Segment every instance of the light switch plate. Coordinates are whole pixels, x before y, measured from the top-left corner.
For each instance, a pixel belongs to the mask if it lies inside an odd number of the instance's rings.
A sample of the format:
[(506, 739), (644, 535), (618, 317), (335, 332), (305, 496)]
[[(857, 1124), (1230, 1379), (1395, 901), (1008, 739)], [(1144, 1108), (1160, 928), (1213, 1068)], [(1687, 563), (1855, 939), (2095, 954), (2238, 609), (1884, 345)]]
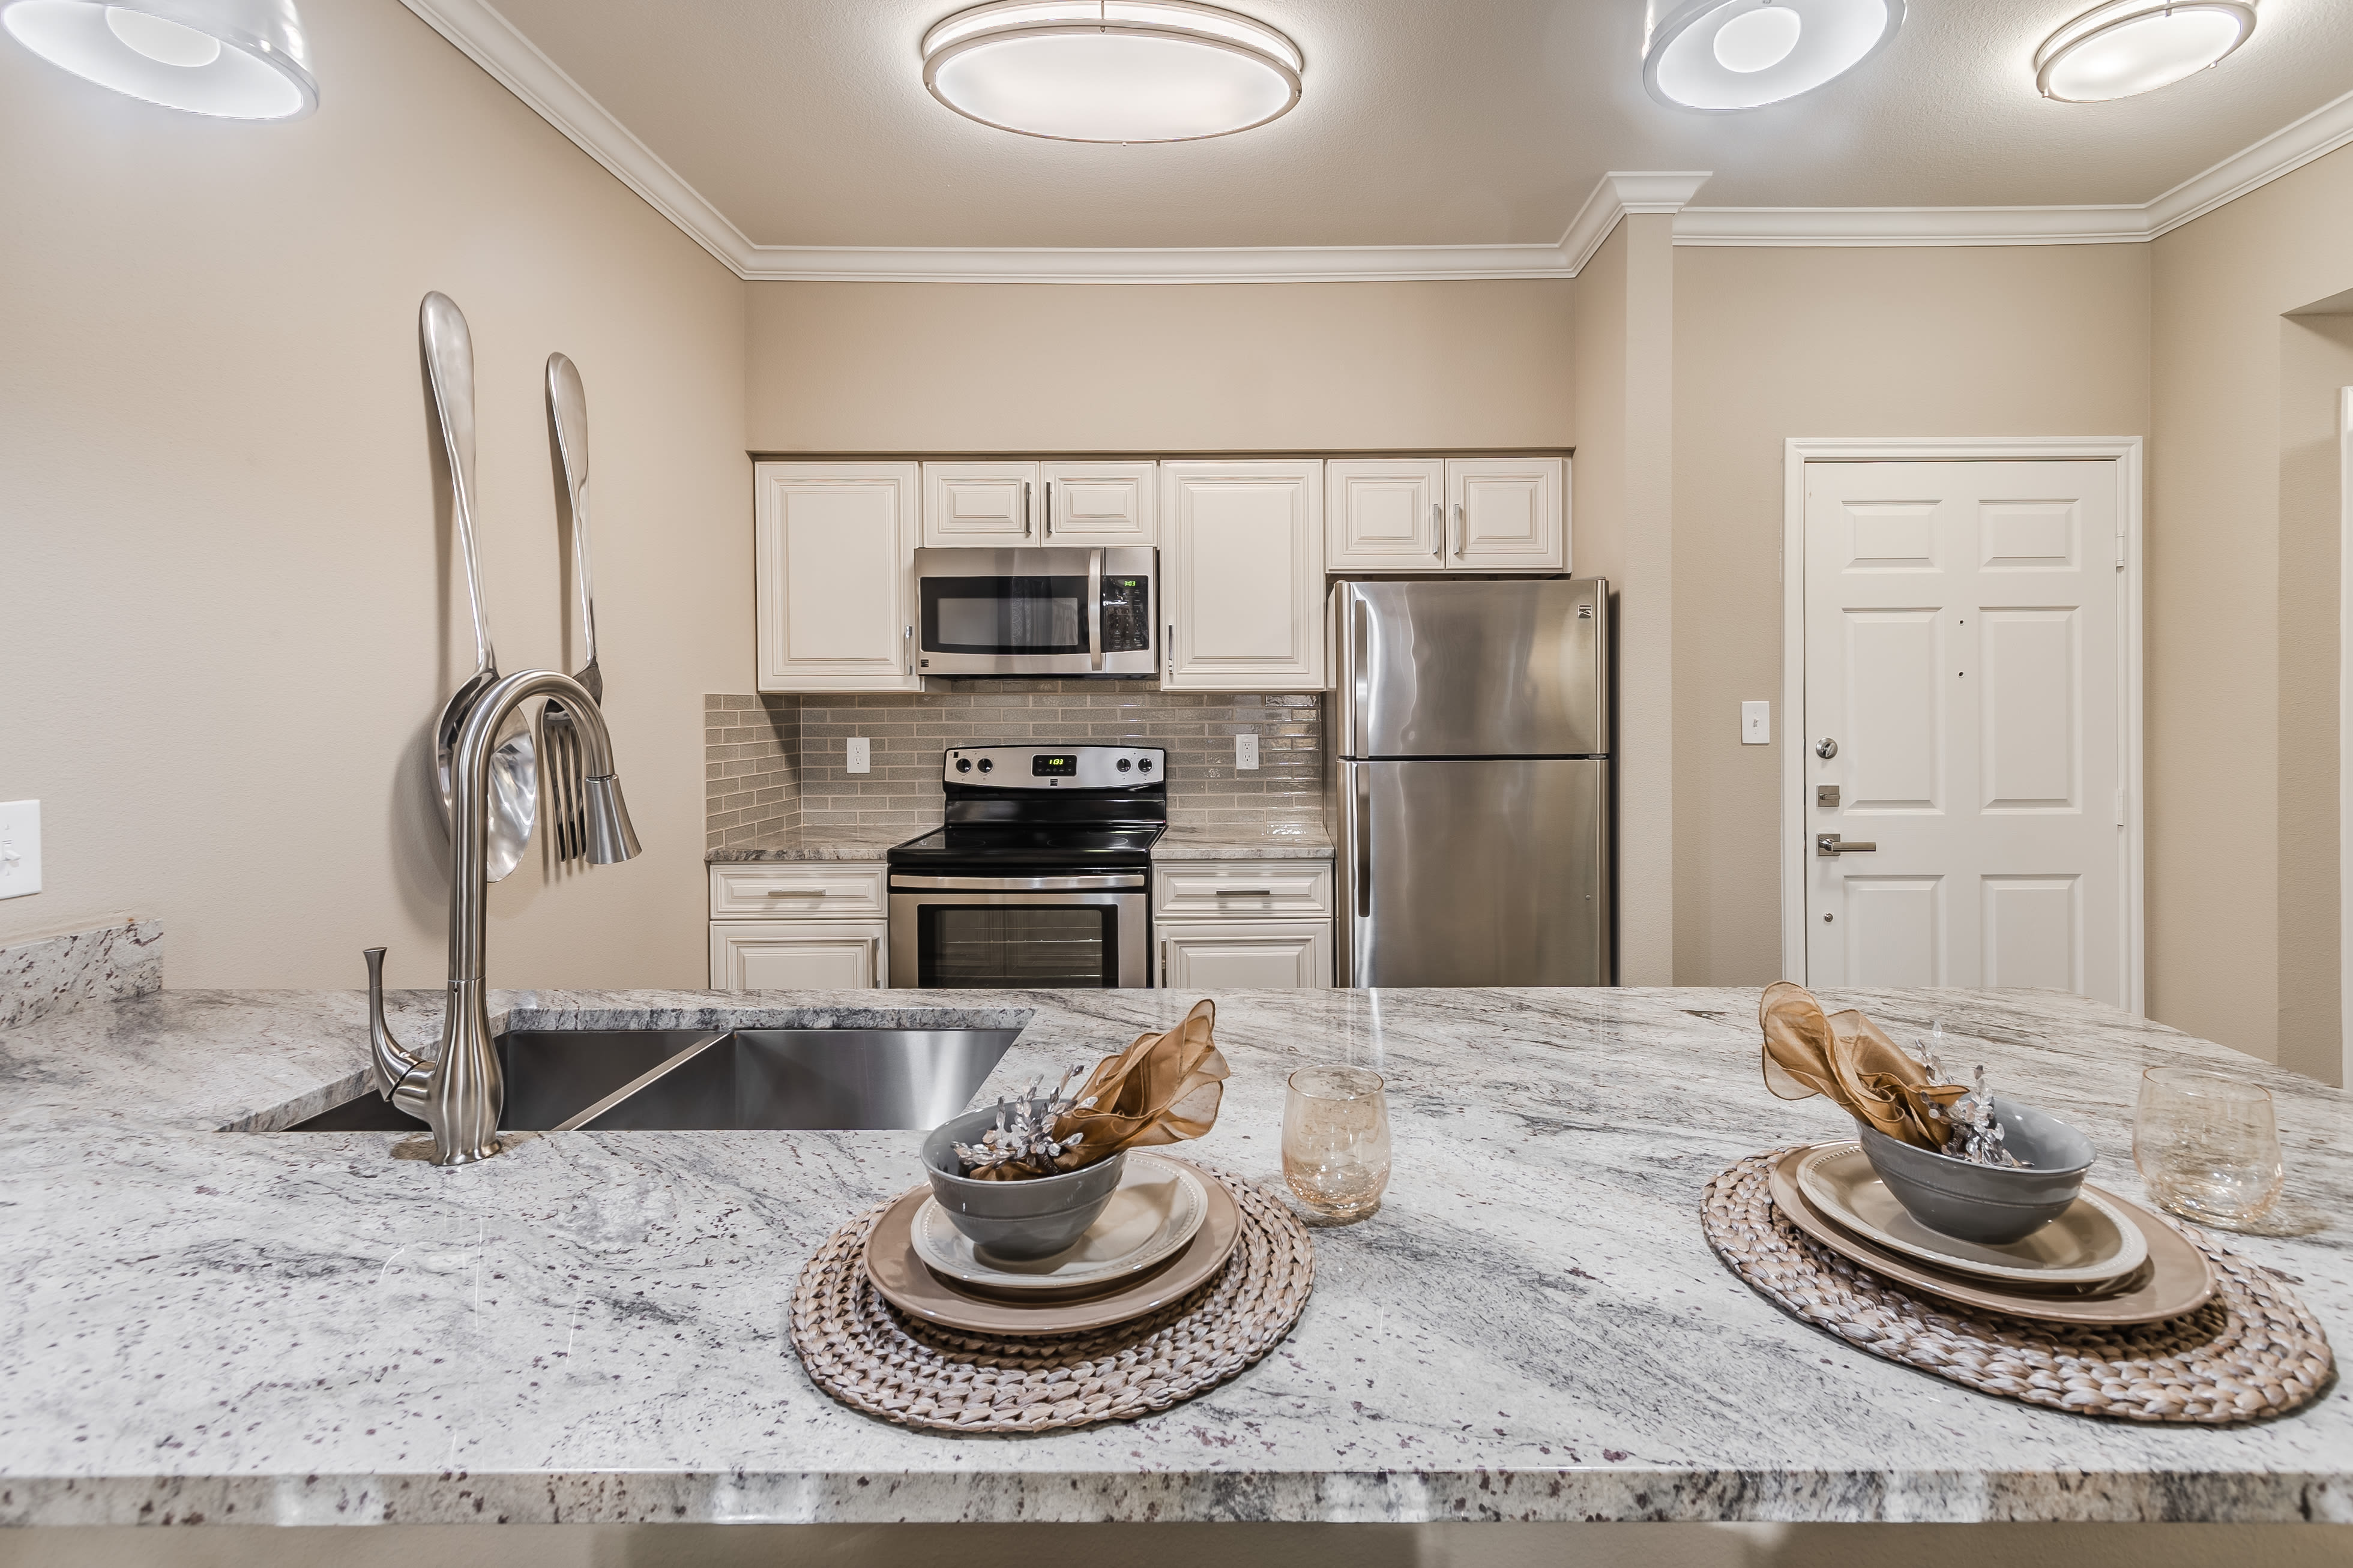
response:
[(29, 800), (0, 804), (0, 900), (38, 893), (42, 889), (42, 869), (39, 801)]
[(1259, 737), (1253, 733), (1242, 733), (1235, 735), (1235, 766), (1238, 771), (1256, 771), (1259, 767)]
[(849, 738), (846, 743), (846, 771), (853, 775), (871, 773), (871, 742), (868, 737)]
[(1771, 704), (1769, 700), (1742, 701), (1741, 708), (1741, 743), (1746, 744), (1769, 744), (1771, 738)]

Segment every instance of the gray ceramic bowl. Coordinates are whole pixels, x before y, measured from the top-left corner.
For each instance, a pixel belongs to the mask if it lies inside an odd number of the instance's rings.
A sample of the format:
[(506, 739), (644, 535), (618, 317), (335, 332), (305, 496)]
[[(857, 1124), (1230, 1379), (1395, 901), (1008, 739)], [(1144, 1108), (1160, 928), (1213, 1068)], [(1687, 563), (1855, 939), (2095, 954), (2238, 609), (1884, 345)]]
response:
[(1979, 1244), (2000, 1245), (2023, 1239), (2063, 1214), (2074, 1201), (2094, 1157), (2091, 1143), (2082, 1133), (2048, 1114), (1996, 1096), (1992, 1102), (1995, 1118), (2004, 1130), (2004, 1146), (2031, 1168), (2013, 1168), (1982, 1165), (1906, 1143), (1858, 1121), (1861, 1144), (1875, 1172), (1915, 1221), (1946, 1235)]
[(981, 1248), (1002, 1259), (1027, 1261), (1050, 1257), (1073, 1246), (1102, 1212), (1118, 1184), (1124, 1166), (1124, 1153), (1064, 1174), (1024, 1180), (989, 1181), (963, 1176), (952, 1145), (976, 1143), (995, 1123), (995, 1106), (952, 1119), (929, 1133), (923, 1147), (923, 1163), (936, 1200), (958, 1230)]

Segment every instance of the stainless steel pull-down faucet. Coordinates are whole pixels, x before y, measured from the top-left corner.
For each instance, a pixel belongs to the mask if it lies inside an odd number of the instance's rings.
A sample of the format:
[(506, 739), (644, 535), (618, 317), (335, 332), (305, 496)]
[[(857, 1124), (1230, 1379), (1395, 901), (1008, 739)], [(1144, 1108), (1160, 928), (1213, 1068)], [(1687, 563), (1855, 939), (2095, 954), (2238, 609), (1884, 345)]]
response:
[(370, 1047), (380, 1093), (396, 1107), (427, 1122), (433, 1134), (435, 1164), (460, 1166), (498, 1153), (497, 1130), (505, 1091), (491, 1033), (484, 974), (491, 759), (500, 728), (517, 706), (536, 696), (555, 697), (574, 718), (582, 747), (588, 861), (602, 866), (629, 859), (639, 851), (615, 772), (610, 736), (597, 703), (576, 679), (557, 671), (535, 670), (503, 677), (483, 692), (469, 712), (453, 750), (452, 866), (448, 928), (449, 971), (444, 1026), (438, 1053), (429, 1058), (412, 1052), (392, 1036), (384, 1018), (381, 948), (367, 949)]

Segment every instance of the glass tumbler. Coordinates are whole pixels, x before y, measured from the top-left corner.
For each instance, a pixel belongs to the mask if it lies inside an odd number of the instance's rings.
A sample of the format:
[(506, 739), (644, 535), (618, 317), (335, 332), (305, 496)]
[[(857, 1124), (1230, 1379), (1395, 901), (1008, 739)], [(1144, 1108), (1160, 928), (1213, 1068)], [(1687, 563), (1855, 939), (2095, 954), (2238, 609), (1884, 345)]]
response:
[(1337, 1219), (1352, 1219), (1368, 1214), (1377, 1205), (1390, 1175), (1391, 1144), (1382, 1077), (1364, 1068), (1328, 1066), (1302, 1068), (1290, 1077), (1282, 1134), (1282, 1162), (1287, 1183), (1303, 1204), (1316, 1214)]
[(2194, 1068), (2157, 1068), (2145, 1072), (2138, 1095), (2134, 1134), (2134, 1159), (2152, 1196), (2163, 1207), (2187, 1218), (2226, 1226), (2242, 1226), (2260, 1219), (2276, 1202), (2284, 1184), (2284, 1169), (2270, 1093), (2258, 1085)]

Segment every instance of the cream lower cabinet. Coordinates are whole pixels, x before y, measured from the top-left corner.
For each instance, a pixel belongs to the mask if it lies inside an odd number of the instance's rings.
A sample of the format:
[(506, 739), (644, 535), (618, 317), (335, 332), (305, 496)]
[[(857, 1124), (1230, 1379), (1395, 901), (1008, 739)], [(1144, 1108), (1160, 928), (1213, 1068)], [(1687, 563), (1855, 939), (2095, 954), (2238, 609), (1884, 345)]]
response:
[(888, 985), (888, 929), (882, 893), (886, 869), (881, 864), (809, 862), (767, 865), (721, 865), (711, 867), (710, 984), (715, 990), (878, 989)]
[(1331, 920), (1332, 866), (1327, 860), (1258, 859), (1225, 862), (1168, 861), (1155, 865), (1155, 959), (1160, 985), (1179, 989), (1328, 988), (1334, 984), (1334, 942)]
[(1322, 689), (1326, 685), (1324, 620), (1324, 465), (1320, 460), (1164, 462), (1159, 467), (1159, 507), (1166, 645), (1161, 686), (1169, 690), (1302, 692)]

